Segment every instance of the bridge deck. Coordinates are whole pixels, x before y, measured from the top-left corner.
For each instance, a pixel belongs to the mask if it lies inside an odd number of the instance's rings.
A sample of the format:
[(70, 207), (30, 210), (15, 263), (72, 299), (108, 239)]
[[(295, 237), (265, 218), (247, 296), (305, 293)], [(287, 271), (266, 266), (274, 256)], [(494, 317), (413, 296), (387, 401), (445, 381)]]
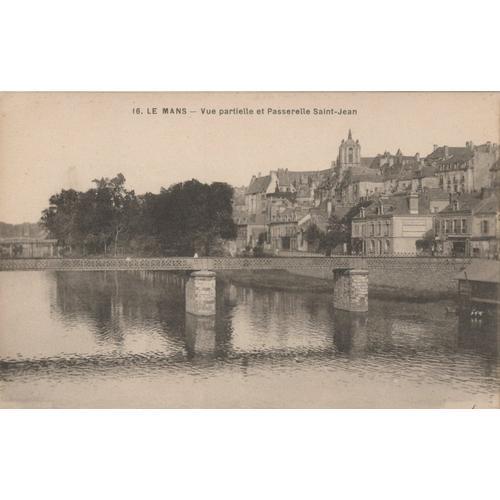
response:
[(167, 271), (176, 270), (244, 270), (316, 268), (325, 269), (353, 269), (366, 268), (365, 259), (361, 257), (345, 256), (336, 256), (332, 257), (285, 257), (251, 258), (215, 257), (203, 258), (177, 257), (147, 258), (99, 258), (63, 259), (59, 258), (41, 259), (0, 259), (0, 271), (32, 270), (45, 271), (51, 270), (58, 271), (95, 271), (114, 270), (118, 271), (139, 270), (163, 270)]

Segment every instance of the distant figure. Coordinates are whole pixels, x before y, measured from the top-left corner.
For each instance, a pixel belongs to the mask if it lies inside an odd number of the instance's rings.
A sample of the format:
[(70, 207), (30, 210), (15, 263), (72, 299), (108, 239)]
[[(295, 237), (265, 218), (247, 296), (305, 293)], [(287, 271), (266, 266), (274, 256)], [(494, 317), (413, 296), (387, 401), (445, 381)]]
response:
[(194, 257), (194, 258), (198, 258), (198, 256), (197, 252), (195, 252)]

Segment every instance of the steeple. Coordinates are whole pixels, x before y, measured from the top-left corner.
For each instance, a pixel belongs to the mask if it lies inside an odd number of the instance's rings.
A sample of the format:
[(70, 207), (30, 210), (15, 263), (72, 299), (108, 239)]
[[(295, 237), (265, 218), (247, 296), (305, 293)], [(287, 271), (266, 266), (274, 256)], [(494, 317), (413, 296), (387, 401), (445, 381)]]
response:
[(352, 137), (352, 132), (349, 128), (347, 140), (342, 140), (339, 148), (339, 152), (337, 160), (337, 165), (340, 169), (342, 171), (348, 168), (357, 167), (361, 166), (361, 146), (358, 140), (354, 141)]

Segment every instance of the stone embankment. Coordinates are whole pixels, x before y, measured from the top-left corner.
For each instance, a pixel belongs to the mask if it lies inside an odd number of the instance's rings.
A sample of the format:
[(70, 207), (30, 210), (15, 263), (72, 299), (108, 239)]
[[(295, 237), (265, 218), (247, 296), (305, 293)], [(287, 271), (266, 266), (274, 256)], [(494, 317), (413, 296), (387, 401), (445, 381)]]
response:
[[(457, 289), (456, 275), (472, 261), (468, 258), (416, 257), (371, 257), (365, 258), (369, 273), (369, 294), (373, 296), (389, 296), (395, 298), (433, 299), (455, 296)], [(326, 270), (318, 269), (292, 269), (292, 274), (328, 280), (334, 280)]]

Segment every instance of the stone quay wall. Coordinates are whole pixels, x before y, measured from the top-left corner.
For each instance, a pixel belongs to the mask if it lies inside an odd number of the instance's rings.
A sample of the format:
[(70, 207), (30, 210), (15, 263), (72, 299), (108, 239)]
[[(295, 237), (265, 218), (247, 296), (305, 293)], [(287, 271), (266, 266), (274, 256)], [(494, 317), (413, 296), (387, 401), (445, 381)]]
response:
[[(363, 257), (369, 272), (369, 285), (371, 292), (374, 287), (417, 292), (422, 293), (439, 293), (448, 294), (457, 292), (457, 283), (454, 277), (471, 262), (470, 258), (415, 257), (391, 257)], [(292, 274), (333, 280), (333, 271), (326, 269), (307, 269), (289, 269)]]

